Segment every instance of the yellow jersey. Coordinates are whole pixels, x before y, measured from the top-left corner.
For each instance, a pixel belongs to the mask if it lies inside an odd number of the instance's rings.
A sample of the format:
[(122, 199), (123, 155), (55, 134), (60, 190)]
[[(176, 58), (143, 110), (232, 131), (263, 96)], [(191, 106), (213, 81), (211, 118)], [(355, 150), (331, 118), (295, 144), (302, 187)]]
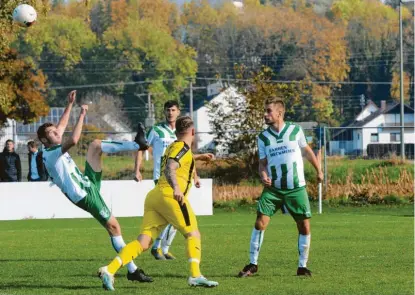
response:
[(164, 195), (173, 197), (173, 189), (168, 182), (165, 175), (166, 164), (169, 159), (172, 159), (178, 162), (179, 167), (176, 171), (176, 176), (178, 184), (185, 197), (188, 195), (192, 183), (195, 165), (192, 152), (189, 146), (185, 142), (181, 141), (175, 141), (169, 146), (162, 157), (160, 178), (159, 179), (157, 185), (160, 190)]

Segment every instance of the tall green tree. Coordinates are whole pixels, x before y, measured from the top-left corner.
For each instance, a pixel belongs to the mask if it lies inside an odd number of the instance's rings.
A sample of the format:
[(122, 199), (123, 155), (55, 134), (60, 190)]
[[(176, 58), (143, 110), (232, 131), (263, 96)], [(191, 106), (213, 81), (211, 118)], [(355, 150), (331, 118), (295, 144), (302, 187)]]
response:
[[(82, 18), (72, 17), (60, 14), (52, 13), (41, 21), (29, 32), (23, 33), (16, 45), (17, 50), (25, 56), (27, 60), (41, 69), (47, 76), (49, 81), (53, 87), (84, 84), (88, 82), (89, 69), (85, 67), (83, 69), (78, 66), (82, 64), (84, 54), (97, 46), (97, 40), (95, 35), (90, 29), (87, 23)], [(59, 106), (65, 103), (61, 98), (66, 96), (67, 89), (54, 91), (49, 91), (49, 104)]]

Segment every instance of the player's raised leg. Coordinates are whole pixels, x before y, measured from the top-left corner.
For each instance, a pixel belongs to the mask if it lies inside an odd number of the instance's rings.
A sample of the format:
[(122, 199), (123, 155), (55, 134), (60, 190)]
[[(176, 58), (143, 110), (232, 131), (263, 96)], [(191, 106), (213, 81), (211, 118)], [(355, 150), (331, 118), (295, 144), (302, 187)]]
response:
[[(96, 192), (86, 200), (87, 211), (91, 213), (106, 229), (110, 236), (111, 244), (116, 252), (119, 253), (124, 246), (126, 245), (122, 237), (120, 225), (116, 218), (112, 214), (101, 197), (99, 192), (101, 185), (102, 170), (101, 161), (102, 152), (105, 145), (103, 141), (99, 140), (94, 140), (88, 147), (85, 175), (94, 183), (98, 191)], [(154, 280), (145, 274), (144, 271), (139, 268), (132, 262), (127, 265), (128, 272), (127, 275), (128, 280), (143, 282), (151, 282)], [(138, 145), (134, 142), (125, 142), (124, 147), (125, 149), (128, 144), (133, 147)]]

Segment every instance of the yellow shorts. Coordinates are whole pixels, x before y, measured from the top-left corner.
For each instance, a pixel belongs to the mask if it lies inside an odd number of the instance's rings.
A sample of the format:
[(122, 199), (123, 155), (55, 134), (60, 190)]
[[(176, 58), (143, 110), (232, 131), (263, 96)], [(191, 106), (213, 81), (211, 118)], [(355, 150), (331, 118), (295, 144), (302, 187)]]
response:
[(153, 240), (167, 224), (171, 224), (184, 235), (199, 229), (198, 228), (196, 217), (187, 199), (182, 207), (172, 196), (163, 195), (159, 188), (157, 187), (148, 193), (145, 201), (143, 222), (142, 224), (141, 233), (150, 236)]

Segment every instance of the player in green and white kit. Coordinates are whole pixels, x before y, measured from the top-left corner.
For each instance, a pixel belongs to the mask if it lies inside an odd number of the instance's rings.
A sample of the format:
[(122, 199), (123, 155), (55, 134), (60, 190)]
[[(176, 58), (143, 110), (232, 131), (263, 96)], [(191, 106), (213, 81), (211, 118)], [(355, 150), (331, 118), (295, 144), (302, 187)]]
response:
[(284, 122), (285, 105), (283, 101), (277, 98), (271, 98), (266, 101), (264, 118), (268, 128), (258, 135), (259, 165), (259, 171), (264, 188), (259, 200), (257, 210), (257, 217), (251, 237), (250, 248), (250, 264), (245, 266), (238, 276), (243, 277), (250, 276), (258, 271), (258, 258), (265, 231), (272, 215), (284, 205), (296, 222), (299, 234), (298, 242), (299, 260), (297, 275), (302, 276), (311, 276), (311, 272), (307, 267), (308, 256), (310, 247), (310, 225), (311, 211), (305, 184), (302, 152), (316, 170), (317, 174), (317, 179), (320, 183), (324, 177), (320, 169), (316, 158), (312, 150), (307, 143), (302, 128), (294, 123)]
[[(153, 174), (153, 179), (156, 184), (160, 176), (161, 160), (167, 147), (177, 139), (175, 132), (176, 121), (180, 114), (179, 102), (172, 100), (165, 102), (164, 106), (165, 122), (159, 123), (152, 127), (147, 134), (147, 142), (153, 149), (153, 159), (154, 163)], [(177, 231), (173, 226), (169, 224), (166, 227), (155, 241), (152, 247), (151, 253), (157, 260), (176, 259), (169, 251), (169, 248), (175, 236)], [(142, 176), (139, 169), (142, 161), (142, 151), (139, 151), (138, 154), (135, 167), (135, 181), (142, 181)]]
[[(39, 127), (37, 134), (40, 141), (45, 145), (45, 149), (43, 153), (43, 161), (53, 183), (57, 185), (68, 199), (74, 204), (80, 208), (88, 212), (99, 222), (106, 228), (110, 236), (112, 245), (117, 253), (126, 245), (121, 235), (120, 225), (107, 206), (101, 196), (100, 191), (102, 171), (101, 164), (101, 156), (103, 152), (108, 153), (112, 153), (124, 151), (146, 150), (148, 147), (145, 137), (144, 127), (140, 123), (134, 142), (123, 141), (122, 142), (94, 140), (88, 147), (87, 156), (85, 166), (85, 172), (81, 173), (72, 158), (68, 153), (69, 149), (77, 144), (81, 135), (83, 123), (85, 117), (88, 109), (88, 105), (82, 105), (79, 118), (75, 126), (71, 137), (64, 141), (62, 139), (63, 134), (67, 126), (73, 104), (76, 99), (76, 91), (69, 92), (68, 104), (59, 122), (56, 126), (51, 123), (46, 123)], [(149, 282), (153, 281), (151, 277), (146, 276), (144, 272), (138, 268), (132, 262), (127, 265), (128, 271), (127, 278), (132, 281)]]

